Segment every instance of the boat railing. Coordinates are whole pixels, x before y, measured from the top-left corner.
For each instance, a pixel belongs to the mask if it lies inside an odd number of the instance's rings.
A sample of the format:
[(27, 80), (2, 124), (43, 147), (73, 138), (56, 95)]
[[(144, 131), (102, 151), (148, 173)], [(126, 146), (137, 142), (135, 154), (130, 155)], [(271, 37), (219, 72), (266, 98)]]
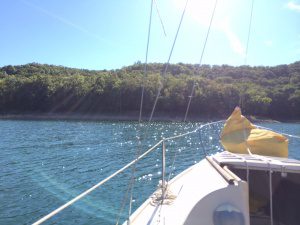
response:
[(184, 137), (189, 135), (195, 133), (205, 127), (217, 124), (225, 121), (223, 120), (219, 120), (221, 121), (217, 121), (203, 124), (199, 126), (195, 129), (191, 131), (181, 134), (172, 136), (165, 138), (163, 138), (151, 147), (148, 149), (142, 154), (126, 165), (109, 176), (85, 191), (75, 197), (66, 203), (45, 216), (40, 219), (34, 223), (33, 224), (33, 225), (37, 225), (41, 224), (51, 218), (58, 213), (62, 211), (66, 208), (70, 206), (79, 200), (92, 192), (122, 172), (138, 162), (140, 160), (153, 151), (157, 149), (157, 147), (161, 145), (162, 146), (161, 151), (162, 149), (162, 169), (161, 174), (162, 178), (162, 187), (164, 187), (165, 183), (165, 164), (166, 166), (165, 160), (166, 142), (172, 140)]

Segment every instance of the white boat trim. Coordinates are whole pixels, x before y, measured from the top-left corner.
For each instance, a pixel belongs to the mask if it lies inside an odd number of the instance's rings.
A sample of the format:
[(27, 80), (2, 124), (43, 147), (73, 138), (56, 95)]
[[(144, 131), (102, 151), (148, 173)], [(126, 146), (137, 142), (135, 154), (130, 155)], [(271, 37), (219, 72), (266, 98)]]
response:
[(227, 151), (224, 151), (211, 156), (214, 161), (220, 165), (226, 165), (231, 166), (238, 169), (244, 169), (246, 164), (249, 170), (271, 170), (274, 172), (300, 173), (300, 161), (295, 159), (284, 158), (267, 156), (256, 155), (240, 154), (231, 153)]

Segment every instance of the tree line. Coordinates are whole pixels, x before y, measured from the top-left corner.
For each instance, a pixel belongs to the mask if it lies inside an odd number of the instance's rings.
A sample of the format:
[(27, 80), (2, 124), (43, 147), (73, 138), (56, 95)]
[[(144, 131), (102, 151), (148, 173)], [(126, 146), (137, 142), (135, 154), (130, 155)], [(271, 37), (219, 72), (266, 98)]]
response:
[(195, 85), (190, 111), (190, 115), (204, 117), (227, 117), (236, 105), (241, 105), (244, 113), (248, 115), (261, 116), (277, 119), (300, 119), (300, 61), (291, 64), (270, 67), (262, 66), (253, 67), (247, 66), (234, 67), (227, 65), (218, 66), (186, 64), (180, 63), (170, 65), (166, 75), (162, 76), (165, 65), (160, 63), (152, 63), (147, 65), (148, 71), (145, 77), (144, 72), (144, 65), (139, 62), (132, 65), (115, 70), (86, 70), (34, 63), (17, 66), (8, 65), (0, 68), (0, 114), (43, 113), (82, 113), (86, 114), (109, 113), (126, 115), (126, 113), (135, 112), (139, 110), (142, 86), (144, 86), (144, 101), (143, 108), (144, 114), (148, 115), (151, 111), (159, 86), (162, 85), (161, 94), (158, 100), (156, 112), (181, 116), (184, 115), (193, 85)]

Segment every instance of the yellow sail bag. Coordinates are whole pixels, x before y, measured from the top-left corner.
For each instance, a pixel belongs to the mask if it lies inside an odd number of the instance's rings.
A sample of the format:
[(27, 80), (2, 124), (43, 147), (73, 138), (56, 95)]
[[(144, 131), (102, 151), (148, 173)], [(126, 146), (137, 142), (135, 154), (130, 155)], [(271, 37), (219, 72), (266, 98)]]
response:
[(227, 120), (224, 126), (223, 130), (221, 134), (221, 143), (226, 150), (230, 152), (237, 153), (248, 154), (248, 150), (253, 154), (272, 156), (281, 157), (288, 157), (288, 139), (282, 135), (269, 130), (261, 129), (258, 128), (254, 125), (246, 118), (241, 114), (241, 109), (238, 107), (236, 107), (232, 114)]

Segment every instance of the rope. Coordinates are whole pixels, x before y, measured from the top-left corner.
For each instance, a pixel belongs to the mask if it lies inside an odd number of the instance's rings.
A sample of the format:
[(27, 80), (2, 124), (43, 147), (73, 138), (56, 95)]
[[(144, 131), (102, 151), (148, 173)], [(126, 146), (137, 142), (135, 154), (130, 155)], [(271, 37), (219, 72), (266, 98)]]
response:
[(273, 197), (272, 190), (272, 171), (269, 163), (269, 184), (270, 200), (270, 213), (271, 225), (273, 225), (273, 200), (272, 195)]
[[(185, 6), (183, 11), (181, 17), (177, 30), (173, 43), (169, 56), (169, 57), (166, 64), (162, 77), (165, 77), (170, 61), (172, 55), (176, 42), (181, 25), (186, 11), (187, 5), (189, 0), (186, 0)], [(158, 99), (160, 96), (161, 91), (163, 87), (163, 85), (164, 84), (160, 83), (158, 90), (153, 107), (151, 113), (149, 120), (149, 122), (152, 121), (153, 116), (158, 100)]]
[(199, 137), (201, 145), (202, 148), (205, 156), (207, 156), (207, 153), (205, 147), (203, 143), (201, 132), (201, 130), (199, 130)]
[(161, 17), (158, 6), (156, 0), (154, 0), (154, 1), (156, 8), (157, 13), (162, 27), (165, 37), (167, 36), (165, 30), (165, 29), (162, 18)]
[[(163, 187), (162, 181), (159, 182), (158, 190), (155, 192), (153, 194), (150, 198), (151, 198), (150, 204), (153, 206), (156, 206), (162, 204), (167, 205), (172, 205), (177, 196), (174, 194), (168, 189), (169, 183), (168, 184), (167, 182), (165, 187)], [(163, 190), (164, 188), (164, 192)]]
[(128, 182), (127, 189), (122, 201), (120, 210), (119, 211), (118, 216), (116, 221), (116, 225), (120, 224), (119, 223), (120, 218), (125, 206), (125, 204), (127, 200), (130, 188), (131, 182)]
[(175, 161), (176, 161), (177, 152), (176, 150), (172, 161), (171, 167), (171, 171), (170, 169), (168, 177), (166, 187), (167, 188), (169, 183), (168, 182), (170, 181), (172, 173), (174, 170)]
[[(135, 178), (136, 168), (137, 163), (136, 162), (133, 166), (132, 171), (132, 173), (130, 185), (130, 199), (129, 203), (128, 220), (128, 225), (130, 224), (130, 219), (129, 221), (130, 217), (132, 208), (133, 190), (135, 182)], [(137, 158), (140, 154), (141, 150), (141, 142), (139, 138), (138, 137), (138, 145), (139, 147), (137, 151), (136, 152), (136, 156)], [(139, 135), (137, 136), (139, 137)]]
[(249, 25), (248, 30), (247, 40), (246, 49), (245, 56), (245, 60), (244, 64), (246, 65), (247, 63), (248, 49), (250, 37), (251, 30), (252, 20), (253, 12), (254, 4), (254, 0), (252, 0), (251, 10), (250, 17)]
[[(203, 46), (201, 55), (199, 64), (198, 65), (196, 69), (196, 74), (198, 73), (201, 65), (202, 65), (202, 61), (204, 54), (204, 53), (208, 39), (211, 28), (211, 27), (213, 20), (217, 4), (218, 0), (216, 0), (214, 6), (210, 21), (206, 36), (205, 41)], [(191, 102), (193, 96), (196, 83), (194, 78), (191, 94), (189, 97), (189, 99), (186, 111), (184, 118), (184, 122), (186, 121), (187, 117)]]
[(240, 91), (243, 93), (239, 96), (239, 106), (241, 109), (241, 110), (243, 114), (244, 104), (244, 96), (245, 90)]
[(146, 53), (144, 67), (144, 74), (142, 86), (142, 90), (140, 106), (139, 121), (140, 124), (142, 117), (143, 99), (144, 98), (145, 80), (147, 73), (148, 55), (150, 39), (151, 29), (152, 19), (153, 1), (155, 0), (151, 0), (150, 14), (149, 19), (148, 33), (147, 42)]
[[(249, 45), (250, 39), (251, 29), (253, 13), (254, 5), (254, 0), (252, 0), (250, 16), (250, 19), (248, 29), (247, 38), (246, 47), (244, 63), (245, 65), (247, 64), (248, 52)], [(245, 104), (245, 90), (242, 90), (242, 95), (240, 95), (239, 104), (240, 108), (243, 109)]]
[[(298, 135), (293, 135), (281, 132), (279, 132), (275, 131), (278, 133), (282, 135), (283, 135), (294, 138), (300, 139), (300, 136)], [(273, 129), (261, 126), (257, 126), (256, 124), (257, 129), (258, 128), (269, 130), (275, 132)]]

